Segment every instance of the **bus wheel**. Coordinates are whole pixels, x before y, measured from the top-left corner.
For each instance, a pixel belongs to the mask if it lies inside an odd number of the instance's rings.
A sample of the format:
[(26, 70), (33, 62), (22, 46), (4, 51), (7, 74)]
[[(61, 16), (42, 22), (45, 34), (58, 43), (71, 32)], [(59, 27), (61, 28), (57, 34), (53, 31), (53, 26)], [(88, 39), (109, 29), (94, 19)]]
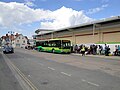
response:
[(43, 50), (40, 48), (39, 51), (40, 52)]
[(52, 49), (52, 53), (55, 53), (55, 51), (56, 50)]

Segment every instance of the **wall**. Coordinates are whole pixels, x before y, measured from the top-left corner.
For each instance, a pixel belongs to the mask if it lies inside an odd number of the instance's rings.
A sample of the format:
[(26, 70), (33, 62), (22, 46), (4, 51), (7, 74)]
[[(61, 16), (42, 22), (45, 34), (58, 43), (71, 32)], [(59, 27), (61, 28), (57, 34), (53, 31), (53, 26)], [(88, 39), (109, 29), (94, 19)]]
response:
[[(107, 42), (105, 43), (110, 42), (119, 42), (120, 44), (120, 22), (116, 21), (118, 22), (113, 22), (103, 23), (98, 26), (95, 27), (94, 32), (93, 34), (93, 28), (92, 23), (90, 27), (90, 25), (85, 27), (81, 27), (76, 29), (67, 30), (63, 31), (55, 32), (53, 35), (54, 38), (58, 38), (71, 40), (73, 44), (91, 43), (96, 43)], [(49, 35), (45, 35), (44, 34), (43, 39), (51, 39), (51, 34), (47, 34)]]

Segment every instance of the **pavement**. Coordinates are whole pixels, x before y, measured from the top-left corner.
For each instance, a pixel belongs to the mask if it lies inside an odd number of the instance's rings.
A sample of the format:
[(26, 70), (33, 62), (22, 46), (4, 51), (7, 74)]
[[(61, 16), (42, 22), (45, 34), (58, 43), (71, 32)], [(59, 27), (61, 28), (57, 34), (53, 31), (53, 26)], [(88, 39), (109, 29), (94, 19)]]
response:
[[(111, 56), (99, 55), (84, 55), (88, 57), (93, 57), (104, 58), (111, 59), (115, 59), (120, 60), (120, 56)], [(80, 54), (76, 53), (72, 53), (72, 55), (83, 56)]]
[[(104, 58), (111, 59), (115, 59), (120, 60), (120, 56), (114, 56), (110, 55), (112, 56), (99, 55), (94, 55), (90, 54), (92, 55), (88, 54), (89, 55), (84, 55), (88, 57), (93, 57)], [(81, 54), (77, 53), (71, 53), (71, 55), (82, 56)], [(37, 52), (39, 51), (33, 50), (33, 52)]]

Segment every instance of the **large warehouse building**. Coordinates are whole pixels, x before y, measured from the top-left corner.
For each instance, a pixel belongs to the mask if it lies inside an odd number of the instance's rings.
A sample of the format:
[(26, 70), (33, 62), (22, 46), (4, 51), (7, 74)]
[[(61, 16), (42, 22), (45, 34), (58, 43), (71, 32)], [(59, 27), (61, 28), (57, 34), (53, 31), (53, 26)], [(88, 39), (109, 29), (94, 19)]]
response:
[[(51, 39), (55, 38), (66, 39), (71, 40), (73, 44), (80, 44), (95, 43), (113, 43), (120, 44), (120, 16), (115, 16), (117, 17), (113, 17), (97, 21), (89, 23), (84, 23), (86, 24), (79, 25), (72, 27), (70, 27), (54, 31), (50, 30), (48, 30), (52, 32), (41, 34), (36, 35), (36, 39), (40, 40)], [(37, 29), (39, 30), (36, 30), (36, 32), (45, 31), (41, 29)]]

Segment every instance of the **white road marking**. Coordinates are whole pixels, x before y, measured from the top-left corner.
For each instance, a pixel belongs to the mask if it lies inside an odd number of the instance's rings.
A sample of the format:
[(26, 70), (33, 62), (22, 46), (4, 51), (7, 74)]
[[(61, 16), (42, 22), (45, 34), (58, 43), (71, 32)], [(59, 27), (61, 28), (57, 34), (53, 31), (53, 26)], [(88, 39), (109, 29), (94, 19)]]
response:
[(81, 80), (84, 82), (88, 82), (86, 83), (90, 84), (94, 86), (97, 86), (98, 88), (99, 85), (95, 83), (90, 82), (83, 79)]
[(83, 79), (82, 79), (83, 82), (87, 81)]
[(28, 77), (31, 77), (29, 74)]
[(63, 74), (67, 76), (71, 76), (71, 74), (68, 74), (64, 72), (60, 72)]
[(86, 82), (90, 84), (98, 87), (100, 85), (90, 82)]
[(56, 69), (49, 67), (48, 66), (49, 69), (54, 70)]
[(44, 64), (40, 63), (38, 63), (39, 65), (44, 66)]

